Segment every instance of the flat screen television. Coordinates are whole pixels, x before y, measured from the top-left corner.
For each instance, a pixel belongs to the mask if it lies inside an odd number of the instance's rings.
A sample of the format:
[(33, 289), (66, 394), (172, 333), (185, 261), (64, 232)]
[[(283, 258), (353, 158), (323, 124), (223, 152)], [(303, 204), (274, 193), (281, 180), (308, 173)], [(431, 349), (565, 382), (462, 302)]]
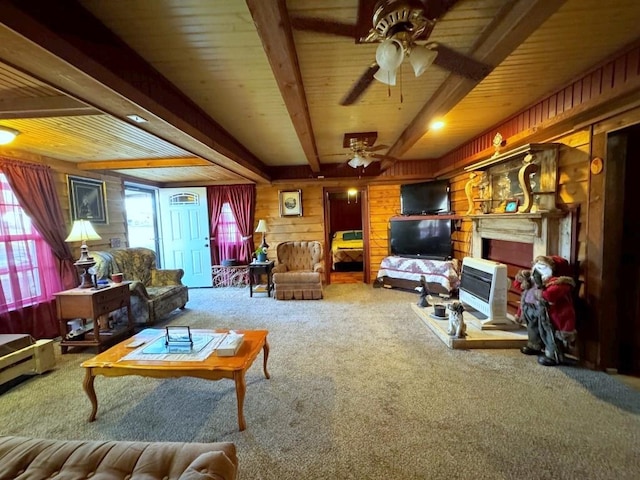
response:
[(406, 220), (390, 220), (390, 227), (389, 238), (391, 255), (415, 258), (422, 258), (436, 260), (445, 260), (450, 258), (452, 253), (451, 233), (452, 229), (452, 221), (448, 219), (414, 219)]
[(401, 185), (401, 211), (402, 215), (432, 215), (441, 212), (450, 212), (449, 184), (447, 180), (442, 181), (433, 181)]

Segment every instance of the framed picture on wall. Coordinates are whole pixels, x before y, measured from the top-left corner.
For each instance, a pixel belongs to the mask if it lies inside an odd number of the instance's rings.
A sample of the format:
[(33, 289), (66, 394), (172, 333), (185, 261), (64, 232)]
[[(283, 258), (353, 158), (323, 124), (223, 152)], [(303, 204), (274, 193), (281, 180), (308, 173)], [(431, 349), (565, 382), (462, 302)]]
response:
[(280, 216), (302, 216), (302, 195), (301, 190), (292, 190), (290, 191), (279, 191), (279, 202)]
[(108, 224), (106, 205), (106, 190), (104, 182), (96, 180), (68, 175), (68, 181), (71, 217), (72, 221), (79, 220), (87, 220), (97, 224)]

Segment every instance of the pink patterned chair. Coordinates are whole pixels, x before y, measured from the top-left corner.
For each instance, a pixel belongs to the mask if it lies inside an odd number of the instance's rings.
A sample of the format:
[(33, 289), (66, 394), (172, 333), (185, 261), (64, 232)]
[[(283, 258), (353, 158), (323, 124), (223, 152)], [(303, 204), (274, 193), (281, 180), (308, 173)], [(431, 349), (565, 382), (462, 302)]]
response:
[(277, 263), (273, 270), (274, 298), (281, 300), (321, 299), (323, 296), (322, 285), (325, 279), (324, 274), (324, 261), (322, 244), (318, 241), (295, 241), (281, 243), (276, 247), (277, 257)]

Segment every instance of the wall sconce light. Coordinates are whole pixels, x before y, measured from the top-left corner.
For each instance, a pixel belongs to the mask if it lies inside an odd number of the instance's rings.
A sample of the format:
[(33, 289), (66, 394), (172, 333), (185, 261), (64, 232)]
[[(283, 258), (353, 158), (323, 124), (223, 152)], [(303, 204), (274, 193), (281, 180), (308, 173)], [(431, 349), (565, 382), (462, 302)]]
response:
[(350, 204), (350, 201), (352, 197), (356, 200), (355, 201), (356, 205), (358, 202), (358, 190), (354, 188), (350, 188), (347, 192), (347, 196), (348, 204)]
[(86, 244), (86, 240), (97, 240), (101, 239), (93, 227), (90, 221), (86, 220), (76, 220), (73, 224), (71, 232), (65, 240), (67, 242), (81, 242), (81, 254), (79, 260), (74, 263), (80, 272), (81, 282), (78, 288), (89, 288), (94, 287), (89, 269), (95, 265), (93, 257), (89, 256), (88, 248)]
[(19, 131), (5, 126), (0, 126), (0, 145), (10, 144), (20, 133)]

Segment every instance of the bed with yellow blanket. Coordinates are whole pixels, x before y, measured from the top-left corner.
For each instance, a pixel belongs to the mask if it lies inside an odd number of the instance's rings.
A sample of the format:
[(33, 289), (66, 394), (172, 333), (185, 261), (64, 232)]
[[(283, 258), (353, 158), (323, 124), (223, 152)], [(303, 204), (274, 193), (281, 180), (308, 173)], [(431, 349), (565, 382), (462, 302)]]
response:
[(351, 230), (347, 231), (338, 231), (334, 233), (331, 246), (332, 266), (335, 271), (339, 263), (342, 263), (363, 262), (363, 245), (362, 230)]

